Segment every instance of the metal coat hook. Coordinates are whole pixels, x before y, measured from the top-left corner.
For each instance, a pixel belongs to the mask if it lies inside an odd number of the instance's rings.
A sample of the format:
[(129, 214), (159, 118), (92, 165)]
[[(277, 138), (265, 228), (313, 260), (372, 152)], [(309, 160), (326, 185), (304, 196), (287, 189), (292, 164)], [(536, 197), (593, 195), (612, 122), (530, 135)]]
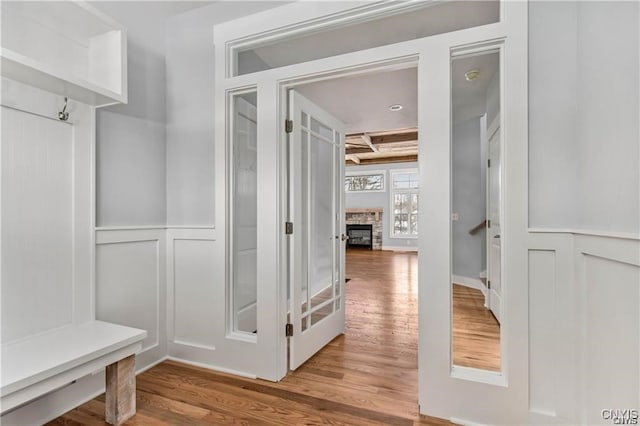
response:
[(64, 105), (62, 111), (61, 110), (58, 114), (58, 119), (62, 121), (67, 121), (69, 117), (69, 112), (66, 111), (68, 104), (68, 98), (66, 97), (64, 97)]

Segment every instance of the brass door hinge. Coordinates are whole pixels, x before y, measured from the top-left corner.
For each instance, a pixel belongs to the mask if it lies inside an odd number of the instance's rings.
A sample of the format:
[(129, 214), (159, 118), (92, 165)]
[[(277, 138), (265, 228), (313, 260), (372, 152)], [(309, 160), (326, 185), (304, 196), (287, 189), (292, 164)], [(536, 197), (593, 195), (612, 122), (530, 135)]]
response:
[(285, 336), (288, 337), (292, 337), (293, 335), (293, 324), (288, 323), (285, 327)]
[(293, 131), (293, 121), (288, 119), (286, 119), (285, 122), (285, 129), (286, 133), (292, 133)]

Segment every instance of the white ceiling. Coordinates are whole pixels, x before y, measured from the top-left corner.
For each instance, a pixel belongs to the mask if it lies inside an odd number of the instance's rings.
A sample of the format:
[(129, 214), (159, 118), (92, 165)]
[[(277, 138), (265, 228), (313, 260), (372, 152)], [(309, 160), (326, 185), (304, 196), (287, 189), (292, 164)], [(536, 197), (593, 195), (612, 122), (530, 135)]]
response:
[(115, 1), (96, 0), (90, 1), (91, 5), (116, 18), (121, 17), (123, 9), (131, 13), (140, 13), (148, 19), (163, 21), (172, 16), (180, 14), (197, 8), (206, 6), (216, 2), (218, 0), (201, 0), (193, 1), (185, 0), (163, 1), (146, 1), (148, 0), (139, 1), (133, 0)]
[[(499, 53), (492, 53), (455, 59), (452, 64), (452, 113), (454, 122), (461, 122), (483, 115), (486, 109), (486, 93), (489, 85), (494, 75), (499, 69)], [(470, 82), (466, 80), (464, 74), (470, 70), (479, 70), (480, 74), (477, 80)]]
[[(298, 91), (343, 122), (347, 133), (374, 132), (406, 128), (417, 127), (417, 68), (401, 70), (328, 80), (297, 87)], [(459, 122), (478, 117), (485, 113), (486, 105), (486, 92), (493, 76), (499, 68), (498, 53), (487, 54), (453, 60), (452, 71), (452, 101), (454, 122)], [(464, 72), (475, 68), (481, 72), (479, 78), (472, 82), (465, 81)], [(391, 112), (388, 107), (393, 104), (401, 104), (404, 108), (398, 112)]]
[[(295, 88), (302, 94), (342, 121), (346, 126), (346, 133), (371, 132), (412, 127), (417, 127), (417, 75), (416, 68), (353, 77), (339, 78), (305, 85)], [(391, 112), (388, 107), (393, 104), (403, 104), (403, 110), (396, 112)]]

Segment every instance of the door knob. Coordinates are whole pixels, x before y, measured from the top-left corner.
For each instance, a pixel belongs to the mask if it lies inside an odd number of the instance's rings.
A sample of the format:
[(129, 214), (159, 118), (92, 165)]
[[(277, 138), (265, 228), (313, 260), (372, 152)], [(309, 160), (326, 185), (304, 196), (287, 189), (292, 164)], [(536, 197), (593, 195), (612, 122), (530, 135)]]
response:
[(349, 239), (349, 236), (348, 236), (344, 234), (343, 233), (341, 237), (342, 241), (345, 241)]

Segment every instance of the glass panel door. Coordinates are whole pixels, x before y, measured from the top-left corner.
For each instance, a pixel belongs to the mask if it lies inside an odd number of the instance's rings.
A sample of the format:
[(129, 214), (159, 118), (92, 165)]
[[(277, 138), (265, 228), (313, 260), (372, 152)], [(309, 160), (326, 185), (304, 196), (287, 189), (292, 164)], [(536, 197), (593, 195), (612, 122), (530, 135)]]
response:
[(296, 92), (291, 90), (289, 100), (290, 115), (294, 124), (290, 139), (291, 167), (291, 201), (294, 230), (292, 238), (292, 268), (290, 318), (294, 329), (290, 344), (290, 368), (295, 369), (344, 330), (344, 302), (342, 297), (344, 281), (344, 245), (342, 235), (344, 224), (343, 202), (342, 198), (344, 181), (344, 151), (342, 123)]

